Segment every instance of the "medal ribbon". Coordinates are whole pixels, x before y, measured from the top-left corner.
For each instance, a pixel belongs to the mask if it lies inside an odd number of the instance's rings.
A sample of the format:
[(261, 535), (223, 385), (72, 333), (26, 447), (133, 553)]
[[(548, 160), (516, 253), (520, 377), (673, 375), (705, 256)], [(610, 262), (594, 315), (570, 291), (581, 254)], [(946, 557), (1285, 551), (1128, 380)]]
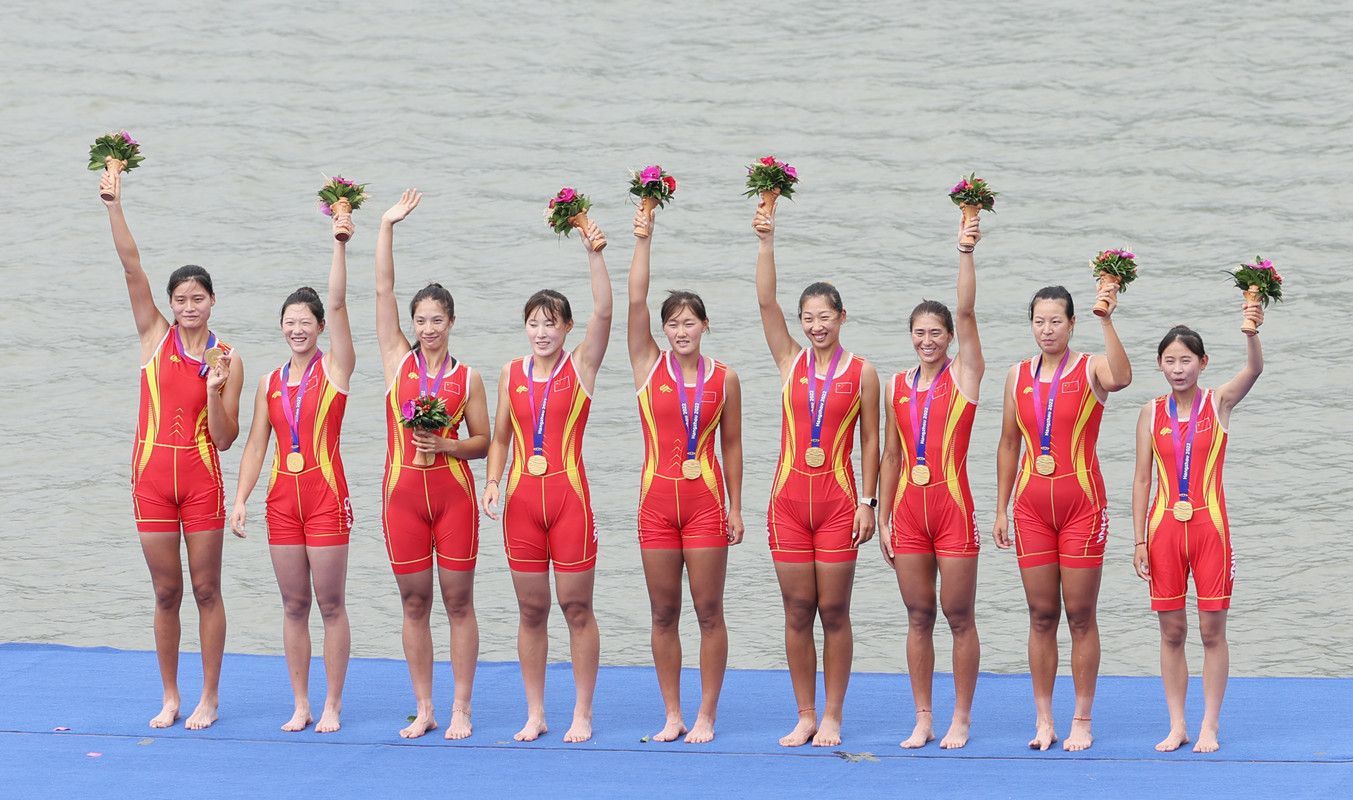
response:
[(420, 396), (438, 396), (448, 367), (454, 360), (448, 353), (444, 359), (435, 379), (430, 383), (428, 373), (428, 366), (426, 357), (420, 349), (415, 356), (419, 371)]
[(687, 436), (687, 459), (694, 459), (696, 455), (700, 423), (701, 407), (706, 377), (703, 355), (699, 359), (694, 396), (688, 399), (683, 373), (674, 353), (669, 352), (669, 363), (673, 374), (677, 379), (681, 413)]
[(301, 407), (312, 371), (324, 354), (318, 348), (309, 363), (294, 393), (289, 385), (289, 372), (291, 364), (289, 359), (281, 369), (281, 386), (283, 394), (282, 403), (283, 413), (291, 433), (291, 452), (300, 452), (299, 420)]
[(838, 345), (821, 384), (822, 391), (820, 397), (816, 397), (818, 384), (815, 365), (815, 351), (810, 348), (808, 358), (808, 374), (809, 386), (808, 401), (810, 415), (812, 419), (811, 436), (811, 447), (820, 447), (821, 433), (828, 396), (840, 358), (844, 349)]
[(909, 408), (912, 427), (916, 442), (916, 462), (920, 465), (926, 465), (926, 447), (928, 432), (928, 422), (931, 406), (935, 393), (935, 388), (953, 361), (947, 359), (933, 380), (927, 394), (923, 409), (918, 418), (917, 403), (918, 389), (921, 369), (919, 365), (909, 385)]
[(536, 423), (533, 433), (533, 454), (538, 455), (543, 455), (544, 434), (547, 404), (553, 382), (568, 356), (561, 353), (557, 363), (547, 379), (540, 405), (538, 411), (535, 402), (534, 355), (528, 359), (527, 370), (527, 382), (529, 400), (533, 414), (536, 418)]
[[(1189, 484), (1191, 469), (1191, 459), (1194, 437), (1197, 430), (1202, 398), (1204, 390), (1196, 388), (1188, 423), (1180, 423), (1178, 416), (1178, 409), (1172, 392), (1168, 402), (1168, 413), (1172, 424), (1171, 428), (1176, 466), (1179, 500), (1185, 502), (1189, 502)], [(1186, 424), (1190, 427), (1181, 449), (1181, 424)]]
[[(205, 351), (217, 346), (217, 339), (213, 332), (209, 331), (209, 335), (204, 354), (203, 358), (200, 362), (199, 371), (199, 377), (205, 378), (210, 370), (210, 366), (205, 362)], [(185, 360), (191, 358), (187, 353), (180, 334), (179, 326), (175, 324), (174, 328), (176, 350), (180, 357)]]
[(1040, 393), (1041, 384), (1039, 380), (1042, 362), (1042, 356), (1038, 357), (1034, 372), (1032, 385), (1034, 406), (1036, 410), (1041, 406), (1045, 406), (1044, 422), (1040, 436), (1040, 449), (1042, 455), (1050, 455), (1052, 426), (1055, 400), (1059, 390), (1060, 381), (1071, 351), (1067, 350), (1063, 355), (1049, 385), (1049, 392), (1045, 405)]

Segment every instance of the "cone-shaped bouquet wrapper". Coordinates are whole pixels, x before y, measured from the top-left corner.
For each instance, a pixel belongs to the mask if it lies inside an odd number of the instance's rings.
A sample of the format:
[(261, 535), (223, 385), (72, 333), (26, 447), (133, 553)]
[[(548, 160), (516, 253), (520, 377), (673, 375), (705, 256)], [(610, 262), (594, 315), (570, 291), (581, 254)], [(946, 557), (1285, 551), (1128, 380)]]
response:
[(569, 223), (582, 234), (587, 242), (589, 249), (595, 252), (600, 252), (606, 247), (607, 241), (603, 233), (599, 233), (596, 239), (587, 239), (586, 231), (589, 223), (589, 219), (586, 211), (582, 211), (569, 217)]

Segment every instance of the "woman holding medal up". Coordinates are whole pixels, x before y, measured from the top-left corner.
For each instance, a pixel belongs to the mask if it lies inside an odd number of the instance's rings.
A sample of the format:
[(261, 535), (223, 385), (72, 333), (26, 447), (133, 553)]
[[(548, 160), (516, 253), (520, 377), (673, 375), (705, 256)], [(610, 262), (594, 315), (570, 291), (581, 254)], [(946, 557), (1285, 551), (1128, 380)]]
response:
[[(1189, 742), (1184, 711), (1189, 672), (1185, 652), (1188, 624), (1185, 608), (1189, 573), (1193, 574), (1204, 653), (1203, 678), (1205, 709), (1194, 753), (1218, 751), (1219, 718), (1229, 670), (1229, 649), (1226, 637), (1226, 623), (1234, 577), (1234, 557), (1226, 511), (1222, 475), (1231, 412), (1253, 386), (1263, 369), (1262, 349), (1257, 335), (1246, 336), (1247, 360), (1240, 372), (1215, 390), (1199, 387), (1198, 380), (1209, 362), (1200, 335), (1183, 325), (1171, 329), (1158, 346), (1158, 364), (1170, 387), (1170, 392), (1143, 405), (1137, 427), (1137, 453), (1133, 496), (1134, 564), (1138, 575), (1148, 582), (1152, 609), (1159, 614), (1162, 677), (1171, 724), (1169, 735), (1155, 746), (1158, 751), (1172, 751)], [(1242, 314), (1256, 328), (1263, 322), (1263, 309), (1259, 302), (1247, 302)], [(1156, 476), (1156, 490), (1152, 498), (1152, 477)]]
[[(956, 701), (951, 724), (939, 746), (948, 750), (966, 745), (980, 658), (980, 646), (974, 621), (978, 553), (980, 542), (965, 464), (985, 365), (975, 315), (976, 280), (973, 250), (982, 237), (976, 215), (960, 225), (956, 314), (937, 301), (924, 301), (911, 312), (909, 327), (919, 366), (893, 377), (885, 403), (887, 410), (880, 496), (890, 533), (879, 538), (885, 558), (895, 571), (908, 616), (907, 661), (915, 709), (915, 728), (901, 746), (916, 749), (933, 740), (932, 685), (934, 662), (933, 628), (936, 615), (936, 575), (941, 579), (939, 599), (953, 636), (952, 659)], [(959, 353), (951, 360), (948, 353), (957, 322)]]
[[(519, 607), (518, 652), (526, 697), (528, 720), (514, 738), (519, 741), (533, 741), (548, 731), (543, 707), (548, 643), (547, 624), (551, 603), (548, 569), (553, 565), (556, 598), (567, 623), (576, 695), (572, 722), (563, 741), (582, 742), (592, 738), (592, 700), (599, 663), (599, 635), (592, 607), (597, 538), (581, 447), (597, 373), (606, 352), (612, 320), (611, 284), (601, 252), (605, 238), (595, 223), (589, 223), (582, 236), (590, 267), (593, 308), (582, 343), (570, 353), (563, 346), (574, 325), (568, 298), (554, 290), (540, 290), (529, 298), (522, 313), (531, 354), (505, 364), (500, 376), (494, 433), (488, 454), (486, 485), (481, 500), (484, 511), (496, 521), (501, 498), (505, 548)], [(504, 477), (509, 447), (512, 453), (511, 468)]]
[[(1002, 432), (997, 455), (998, 495), (994, 539), (1003, 550), (1015, 545), (1030, 616), (1029, 656), (1036, 711), (1036, 732), (1028, 747), (1046, 751), (1057, 739), (1052, 711), (1052, 696), (1058, 661), (1057, 634), (1063, 606), (1071, 634), (1075, 708), (1064, 750), (1080, 751), (1092, 746), (1091, 716), (1100, 657), (1096, 610), (1108, 523), (1106, 493), (1095, 447), (1107, 394), (1123, 389), (1131, 383), (1131, 365), (1111, 320), (1117, 303), (1117, 286), (1104, 282), (1096, 298), (1107, 308), (1100, 320), (1107, 355), (1094, 355), (1072, 351), (1069, 345), (1076, 324), (1072, 296), (1060, 285), (1036, 291), (1029, 307), (1032, 333), (1041, 353), (1010, 368), (1005, 382)], [(1013, 532), (1007, 509), (1014, 493)]]
[[(666, 713), (665, 726), (651, 738), (664, 743), (686, 733), (686, 743), (712, 742), (718, 700), (726, 668), (728, 639), (722, 611), (729, 545), (741, 542), (744, 532), (741, 510), (742, 469), (741, 396), (738, 375), (725, 364), (703, 355), (700, 345), (709, 325), (703, 300), (692, 292), (671, 292), (661, 306), (661, 322), (671, 350), (661, 351), (652, 335), (648, 302), (653, 215), (637, 210), (633, 226), (648, 233), (637, 237), (629, 277), (628, 343), (645, 442), (638, 525), (639, 540), (652, 611), (652, 650)], [(701, 705), (694, 725), (687, 734), (680, 703), (681, 645), (677, 623), (682, 609), (682, 568), (688, 573), (693, 605), (700, 624)], [(724, 458), (723, 470), (715, 453), (716, 431)]]
[[(338, 445), (355, 358), (346, 303), (346, 237), (353, 233), (350, 213), (333, 217), (334, 244), (328, 284), (328, 313), (315, 290), (304, 286), (285, 298), (279, 315), (282, 335), (291, 352), (289, 359), (259, 382), (250, 431), (241, 463), (236, 497), (230, 520), (232, 531), (243, 538), (247, 515), (246, 503), (260, 476), (270, 435), (275, 433), (276, 444), (265, 510), (270, 552), (284, 607), (283, 642), (294, 699), (293, 716), (280, 727), (285, 731), (301, 731), (313, 721), (308, 695), (311, 652), (309, 621), (313, 590), (324, 624), (324, 658), (327, 686), (325, 705), (315, 730), (321, 733), (339, 731), (344, 681), (350, 653), (350, 631), (345, 602), (348, 544), (352, 523), (352, 509)], [(327, 329), (331, 351), (323, 353), (318, 339)]]
[[(422, 193), (406, 189), (399, 201), (383, 214), (376, 244), (376, 326), (386, 385), (387, 458), (383, 485), (383, 524), (388, 557), (401, 594), (403, 647), (416, 701), (415, 718), (399, 732), (403, 738), (416, 738), (437, 727), (432, 698), (434, 664), (430, 616), (434, 600), (434, 572), (449, 619), (454, 690), (451, 720), (444, 738), (461, 739), (471, 735), (472, 692), (479, 647), (479, 633), (473, 601), (474, 571), (477, 557), (479, 517), (473, 478), (468, 461), (485, 456), (490, 436), (485, 388), (481, 376), (449, 354), (449, 337), (455, 321), (454, 297), (438, 283), (429, 284), (414, 294), (409, 307), (416, 341), (411, 345), (401, 328), (395, 290), (393, 246), (394, 227), (418, 206)], [(440, 398), (451, 424), (437, 432), (404, 426), (404, 409), (420, 397)], [(468, 434), (462, 439), (460, 424), (464, 423)]]
[(199, 703), (184, 723), (187, 729), (208, 728), (217, 718), (219, 680), (227, 623), (219, 590), (225, 517), (223, 480), (218, 451), (229, 449), (238, 435), (238, 410), (243, 377), (243, 361), (207, 327), (215, 301), (211, 276), (200, 266), (188, 265), (175, 269), (168, 281), (169, 304), (174, 318), (172, 325), (156, 307), (148, 278), (121, 206), (120, 173), (103, 172), (99, 192), (107, 208), (115, 246), (122, 265), (139, 340), (140, 404), (132, 464), (132, 494), (136, 524), (155, 593), (154, 638), (163, 691), (161, 710), (148, 722), (152, 728), (168, 728), (181, 716), (177, 678), (183, 586), (180, 535), (186, 544), (193, 593), (198, 608), (203, 684)]
[[(798, 711), (796, 728), (779, 740), (782, 746), (836, 746), (841, 740), (842, 712), (853, 656), (850, 602), (858, 547), (874, 535), (876, 499), (858, 494), (851, 457), (855, 426), (859, 424), (863, 491), (872, 496), (877, 485), (879, 462), (879, 379), (873, 366), (842, 348), (839, 334), (847, 316), (838, 291), (828, 283), (811, 283), (799, 297), (798, 318), (809, 345), (806, 349), (792, 338), (776, 296), (773, 211), (762, 203), (757, 210), (753, 226), (760, 240), (756, 271), (757, 294), (764, 333), (782, 380), (782, 441), (768, 509), (769, 542), (784, 603), (786, 652)], [(814, 638), (814, 620), (820, 617), (824, 631), (823, 664), (826, 704), (819, 723), (815, 704), (817, 654)]]

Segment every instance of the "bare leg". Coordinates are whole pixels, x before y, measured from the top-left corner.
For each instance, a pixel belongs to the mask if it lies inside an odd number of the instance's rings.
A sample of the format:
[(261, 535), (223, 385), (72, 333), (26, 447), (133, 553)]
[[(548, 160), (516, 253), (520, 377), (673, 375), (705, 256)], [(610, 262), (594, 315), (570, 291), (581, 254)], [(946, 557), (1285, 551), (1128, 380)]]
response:
[(148, 722), (151, 728), (168, 728), (179, 718), (180, 698), (177, 683), (177, 670), (181, 635), (180, 610), (183, 592), (183, 581), (179, 532), (140, 533), (140, 540), (151, 578), (155, 597), (154, 634), (157, 658), (162, 682), (162, 709)]
[(347, 667), (350, 659), (351, 637), (345, 599), (348, 549), (345, 545), (306, 548), (316, 598), (324, 625), (324, 640), (323, 649), (326, 679), (326, 695), (324, 709), (314, 731), (320, 733), (337, 732), (341, 726), (342, 699)]
[(1154, 746), (1157, 751), (1166, 752), (1173, 751), (1189, 741), (1185, 713), (1188, 679), (1188, 669), (1185, 650), (1188, 625), (1186, 610), (1158, 612), (1160, 632), (1160, 664), (1163, 687), (1170, 719), (1170, 731), (1166, 738)]
[(206, 729), (216, 721), (219, 701), (219, 682), (226, 638), (226, 615), (220, 593), (223, 537), (223, 529), (185, 534), (190, 578), (199, 615), (199, 636), (202, 650), (203, 686), (198, 705), (185, 721), (185, 728), (192, 730)]
[(813, 738), (813, 746), (836, 746), (840, 744), (843, 706), (853, 662), (853, 635), (850, 618), (850, 607), (855, 569), (855, 561), (835, 563), (815, 562), (819, 614), (824, 632), (823, 665), (825, 696), (825, 707), (819, 729)]
[(780, 746), (801, 746), (811, 740), (818, 731), (815, 703), (817, 656), (814, 634), (814, 624), (817, 612), (817, 595), (816, 574), (813, 563), (796, 563), (776, 562), (775, 566), (785, 612), (785, 643), (788, 667), (798, 712), (798, 722), (793, 730), (779, 740)]
[(975, 623), (975, 602), (978, 559), (974, 558), (938, 558), (941, 581), (940, 591), (942, 608), (953, 638), (952, 664), (955, 686), (955, 705), (951, 724), (939, 746), (944, 749), (964, 748), (968, 740), (972, 706), (980, 664), (980, 644)]
[(451, 628), (451, 659), (454, 687), (452, 718), (445, 735), (447, 739), (459, 740), (469, 737), (472, 732), (472, 694), (479, 650), (479, 632), (473, 599), (474, 570), (456, 571), (439, 568), (439, 581)]
[(696, 721), (685, 739), (686, 743), (706, 743), (713, 740), (719, 698), (727, 667), (728, 635), (724, 617), (723, 605), (728, 553), (725, 547), (686, 549), (684, 553), (692, 599), (700, 630), (701, 702)]
[(595, 570), (590, 569), (582, 572), (555, 572), (555, 587), (559, 605), (568, 625), (572, 666), (576, 692), (573, 719), (570, 727), (564, 736), (564, 741), (570, 743), (588, 741), (592, 735), (592, 708), (600, 655), (599, 631), (593, 610), (593, 599)]
[(936, 617), (936, 557), (930, 554), (908, 553), (897, 555), (894, 560), (896, 576), (908, 617), (906, 648), (908, 675), (914, 700), (915, 722), (911, 735), (899, 744), (902, 748), (911, 749), (920, 748), (934, 739), (933, 725), (932, 689), (934, 662), (933, 629)]
[(1091, 720), (1100, 659), (1100, 643), (1096, 613), (1102, 568), (1066, 568), (1061, 571), (1062, 594), (1072, 645), (1072, 671), (1076, 694), (1075, 711), (1070, 732), (1063, 744), (1064, 750), (1077, 751), (1088, 749), (1093, 743)]
[(418, 738), (437, 727), (432, 696), (434, 663), (430, 621), (430, 613), (433, 600), (432, 572), (430, 568), (413, 574), (396, 574), (396, 580), (400, 590), (403, 614), (402, 637), (405, 656), (416, 701), (416, 711), (413, 721), (399, 732), (402, 738)]
[(658, 742), (670, 742), (687, 732), (681, 709), (680, 688), (682, 657), (678, 627), (682, 601), (682, 579), (684, 562), (681, 549), (640, 549), (650, 602), (651, 616), (651, 647), (665, 714), (664, 727), (650, 738)]
[(1031, 749), (1046, 750), (1057, 740), (1052, 708), (1053, 691), (1058, 663), (1057, 631), (1061, 616), (1060, 573), (1056, 563), (1020, 570), (1029, 611), (1030, 625), (1028, 652), (1036, 712), (1036, 735), (1028, 744)]
[(528, 719), (522, 729), (513, 736), (516, 741), (533, 741), (548, 731), (545, 718), (544, 701), (545, 677), (548, 646), (547, 623), (551, 605), (551, 598), (548, 573), (525, 572), (513, 570), (511, 573), (519, 608), (518, 654), (527, 704)]
[(311, 642), (309, 630), (309, 619), (312, 598), (309, 565), (304, 545), (273, 545), (269, 549), (283, 604), (283, 644), (293, 696), (293, 714), (280, 728), (284, 731), (293, 732), (303, 730), (312, 722), (308, 693), (308, 682), (311, 654)]
[(1219, 718), (1229, 674), (1229, 646), (1226, 636), (1227, 610), (1214, 611), (1200, 611), (1200, 627), (1204, 649), (1203, 682), (1205, 702), (1205, 710), (1198, 741), (1193, 752), (1208, 753), (1219, 750)]

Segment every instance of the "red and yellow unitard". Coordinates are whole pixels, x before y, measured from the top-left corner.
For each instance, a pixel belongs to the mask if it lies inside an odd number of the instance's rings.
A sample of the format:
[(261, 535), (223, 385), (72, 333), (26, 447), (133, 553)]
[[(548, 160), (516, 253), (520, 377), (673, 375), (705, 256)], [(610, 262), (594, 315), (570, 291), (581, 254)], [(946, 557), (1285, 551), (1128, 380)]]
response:
[(804, 453), (810, 446), (812, 424), (809, 413), (808, 349), (798, 355), (782, 393), (782, 427), (781, 450), (770, 497), (768, 512), (769, 543), (773, 559), (782, 562), (843, 562), (856, 560), (853, 532), (857, 501), (856, 483), (851, 459), (855, 428), (862, 405), (862, 360), (852, 354), (832, 383), (823, 416), (820, 445), (826, 452), (826, 461), (821, 467), (811, 467), (804, 461)]
[[(209, 435), (206, 380), (201, 374), (202, 362), (180, 350), (173, 325), (157, 346), (152, 358), (140, 368), (140, 395), (137, 430), (132, 459), (132, 493), (136, 525), (139, 532), (194, 532), (223, 530), (225, 525), (224, 490), (218, 452)], [(228, 353), (230, 346), (218, 341), (216, 346)]]
[[(446, 570), (467, 571), (474, 569), (477, 557), (479, 513), (472, 474), (467, 461), (438, 452), (430, 466), (416, 466), (412, 431), (400, 423), (402, 405), (420, 396), (420, 376), (414, 350), (401, 361), (396, 377), (386, 396), (387, 452), (384, 482), (382, 517), (388, 556), (395, 574), (411, 574), (432, 568), (434, 551), (437, 565)], [(452, 423), (437, 434), (445, 438), (458, 439), (468, 400), (471, 369), (457, 362), (445, 376), (437, 394), (444, 402)]]
[[(527, 374), (527, 358), (514, 359), (508, 367), (508, 387), (513, 435), (513, 457), (506, 481), (503, 520), (506, 555), (511, 569), (524, 572), (545, 572), (552, 562), (556, 572), (580, 572), (594, 568), (597, 554), (597, 536), (587, 480), (582, 460), (583, 436), (592, 400), (582, 384), (571, 354), (562, 354), (564, 361), (552, 379), (538, 380)], [(548, 392), (543, 447), (547, 465), (544, 475), (531, 475), (525, 465), (534, 452), (533, 442), (536, 420), (526, 382), (534, 379), (537, 406)]]
[(641, 548), (664, 549), (727, 547), (725, 488), (719, 462), (715, 452), (715, 440), (724, 404), (727, 366), (713, 359), (706, 359), (707, 374), (701, 398), (696, 456), (702, 467), (699, 479), (685, 479), (681, 467), (687, 456), (688, 435), (681, 408), (681, 393), (694, 394), (695, 384), (686, 384), (673, 372), (669, 354), (663, 351), (637, 395), (645, 444), (645, 458), (641, 481), (638, 527)]
[(1192, 450), (1189, 498), (1194, 510), (1189, 521), (1177, 521), (1171, 512), (1178, 497), (1176, 454), (1167, 395), (1152, 401), (1152, 448), (1157, 489), (1147, 521), (1151, 608), (1159, 612), (1184, 609), (1189, 575), (1192, 571), (1200, 611), (1220, 611), (1230, 608), (1235, 566), (1223, 489), (1223, 470), (1228, 432), (1219, 423), (1214, 391), (1200, 388), (1196, 391), (1205, 392), (1197, 420), (1184, 421), (1181, 427), (1196, 425)]
[(933, 394), (926, 434), (926, 465), (931, 473), (926, 484), (913, 483), (911, 473), (916, 462), (917, 436), (913, 429), (909, 372), (895, 375), (892, 381), (891, 401), (897, 429), (894, 433), (901, 440), (902, 466), (890, 520), (892, 545), (895, 553), (921, 553), (944, 557), (976, 557), (980, 547), (973, 502), (966, 471), (967, 458), (976, 405), (962, 394), (951, 370), (946, 368), (928, 388), (916, 391), (917, 420), (923, 419), (920, 411), (929, 395)]
[(284, 469), (285, 456), (292, 451), (292, 438), (283, 404), (291, 403), (300, 386), (285, 387), (282, 382), (282, 369), (277, 369), (269, 376), (267, 390), (269, 420), (275, 433), (276, 446), (270, 476), (266, 507), (269, 545), (331, 546), (347, 544), (353, 521), (352, 508), (339, 449), (339, 442), (348, 393), (331, 382), (322, 359), (301, 378), (307, 383), (297, 419), (304, 467), (299, 473)]

